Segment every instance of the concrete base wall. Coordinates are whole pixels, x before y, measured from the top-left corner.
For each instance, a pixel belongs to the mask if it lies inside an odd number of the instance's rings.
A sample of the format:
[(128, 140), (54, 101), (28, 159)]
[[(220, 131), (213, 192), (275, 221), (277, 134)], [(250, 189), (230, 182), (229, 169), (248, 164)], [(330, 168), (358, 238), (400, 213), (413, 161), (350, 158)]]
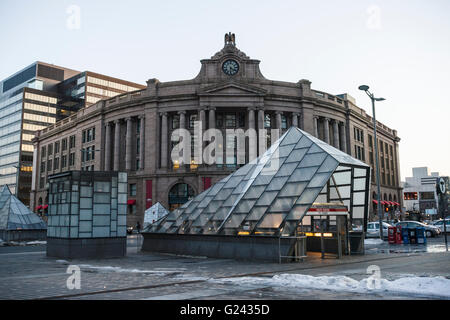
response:
[[(179, 254), (186, 255), (203, 256), (215, 258), (227, 258), (239, 260), (253, 260), (275, 262), (279, 262), (281, 256), (292, 256), (295, 242), (295, 239), (287, 238), (281, 238), (280, 243), (278, 237), (264, 236), (241, 236), (207, 235), (177, 234), (146, 233), (142, 233), (144, 239), (142, 251)], [(286, 262), (292, 259), (282, 258), (281, 261)]]
[(44, 230), (7, 230), (9, 231), (4, 230), (0, 230), (0, 239), (1, 239), (7, 242), (12, 241), (25, 241), (42, 240), (46, 240), (47, 236), (47, 230), (43, 229)]
[(122, 237), (118, 238), (100, 238), (78, 239), (52, 238), (47, 238), (47, 256), (67, 259), (90, 258), (107, 258), (122, 257), (126, 255), (126, 246), (127, 242), (126, 237)]

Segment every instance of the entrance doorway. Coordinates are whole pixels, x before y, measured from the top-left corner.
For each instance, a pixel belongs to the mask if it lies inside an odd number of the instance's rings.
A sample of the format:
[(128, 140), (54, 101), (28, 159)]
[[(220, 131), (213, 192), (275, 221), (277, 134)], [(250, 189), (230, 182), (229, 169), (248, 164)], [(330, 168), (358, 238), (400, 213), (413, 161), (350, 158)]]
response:
[(169, 192), (169, 196), (168, 200), (169, 206), (169, 211), (172, 211), (176, 209), (184, 204), (190, 200), (195, 196), (195, 192), (193, 188), (187, 184), (185, 183), (178, 183), (171, 188)]

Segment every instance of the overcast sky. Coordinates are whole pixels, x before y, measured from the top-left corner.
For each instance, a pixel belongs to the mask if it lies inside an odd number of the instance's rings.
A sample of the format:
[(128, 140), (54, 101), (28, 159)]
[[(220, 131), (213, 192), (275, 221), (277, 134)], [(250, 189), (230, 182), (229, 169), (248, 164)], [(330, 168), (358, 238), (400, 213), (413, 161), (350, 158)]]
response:
[(235, 32), (237, 47), (253, 59), (259, 59), (262, 73), (268, 79), (295, 82), (301, 79), (312, 80), (312, 88), (334, 94), (347, 93), (356, 98), (358, 106), (372, 116), (370, 100), (365, 94), (357, 89), (360, 84), (368, 84), (377, 97), (383, 97), (387, 100), (377, 103), (376, 119), (397, 131), (401, 140), (399, 145), (401, 177), (411, 176), (413, 167), (428, 166), (430, 171), (450, 176), (450, 131), (448, 127), (450, 114), (450, 0), (366, 1), (281, 1), (248, 1), (244, 0), (210, 1), (99, 1), (48, 1), (0, 0), (0, 27), (1, 33), (0, 80), (37, 60), (83, 71), (88, 70), (144, 84), (149, 78), (157, 78), (161, 81), (192, 79), (199, 73), (201, 59), (209, 58), (222, 48), (224, 33)]

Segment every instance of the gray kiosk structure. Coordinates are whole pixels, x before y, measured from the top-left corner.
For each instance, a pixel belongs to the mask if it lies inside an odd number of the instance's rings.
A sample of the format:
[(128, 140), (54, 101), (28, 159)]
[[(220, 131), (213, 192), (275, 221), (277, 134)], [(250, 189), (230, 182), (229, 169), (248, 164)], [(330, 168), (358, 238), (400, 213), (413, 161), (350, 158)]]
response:
[(127, 201), (127, 174), (123, 172), (107, 171), (70, 171), (49, 176), (49, 210), (47, 234), (47, 256), (72, 259), (77, 258), (99, 258), (120, 257), (126, 255), (126, 223)]
[[(348, 254), (361, 251), (364, 239), (364, 231), (352, 236), (351, 225), (359, 225), (365, 231), (367, 227), (370, 177), (370, 167), (364, 163), (312, 136), (296, 127), (292, 127), (261, 156), (257, 158), (156, 222), (143, 231), (144, 241), (142, 250), (148, 251), (195, 255), (212, 257), (283, 262), (305, 257), (307, 251), (327, 251), (324, 245), (331, 239), (338, 239), (343, 245), (333, 245), (334, 249), (328, 250), (336, 253)], [(317, 241), (307, 241), (308, 236), (316, 237), (331, 234), (330, 238), (317, 247)], [(318, 218), (321, 229), (313, 232)], [(330, 208), (340, 212), (334, 216)], [(317, 216), (314, 211), (324, 212)], [(336, 216), (346, 216), (343, 220)]]

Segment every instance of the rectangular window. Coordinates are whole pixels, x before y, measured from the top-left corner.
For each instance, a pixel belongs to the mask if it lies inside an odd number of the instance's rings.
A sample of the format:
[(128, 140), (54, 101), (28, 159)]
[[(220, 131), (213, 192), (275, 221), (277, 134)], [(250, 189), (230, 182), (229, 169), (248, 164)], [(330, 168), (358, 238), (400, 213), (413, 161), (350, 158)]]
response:
[(136, 184), (130, 184), (129, 187), (129, 192), (130, 196), (136, 196), (136, 193), (137, 189)]
[(192, 114), (190, 115), (189, 116), (189, 128), (194, 128), (195, 123), (197, 120), (197, 114)]
[(435, 197), (434, 192), (420, 192), (420, 199), (423, 200), (435, 200)]
[(44, 146), (42, 147), (41, 148), (41, 157), (46, 157), (46, 147)]
[(62, 151), (68, 150), (67, 149), (67, 138), (66, 138), (62, 140)]
[(140, 137), (137, 137), (136, 140), (136, 154), (139, 155), (140, 153)]
[(70, 153), (69, 156), (69, 166), (74, 166), (75, 160), (75, 153)]
[(416, 200), (418, 199), (418, 195), (417, 192), (405, 192), (404, 195), (404, 200)]
[(225, 126), (228, 128), (235, 128), (236, 126), (236, 115), (234, 114), (226, 114), (225, 122)]
[(54, 170), (58, 170), (59, 168), (59, 158), (55, 158), (54, 161)]
[(61, 158), (61, 168), (66, 168), (67, 166), (67, 155), (63, 155)]
[(40, 170), (41, 174), (43, 172), (45, 172), (45, 161), (42, 161), (40, 166)]
[(52, 170), (53, 166), (52, 167), (53, 162), (52, 164), (52, 159), (49, 159), (47, 162), (47, 170), (50, 171)]
[(264, 117), (264, 128), (271, 128), (271, 115), (269, 114), (265, 114)]
[(178, 129), (180, 126), (180, 120), (179, 115), (174, 115), (172, 118), (172, 129)]
[(245, 128), (245, 114), (243, 113), (239, 113), (238, 116), (238, 124), (240, 128)]
[(49, 145), (48, 146), (48, 156), (51, 156), (53, 153), (53, 145), (51, 144)]
[(223, 126), (223, 115), (221, 114), (217, 114), (216, 117), (216, 128), (222, 128)]
[(73, 136), (70, 136), (69, 147), (71, 149), (75, 147), (75, 135), (71, 135)]
[(285, 115), (281, 115), (281, 129), (286, 129), (287, 127), (287, 119)]
[(58, 141), (59, 142), (55, 142), (54, 146), (54, 150), (55, 154), (59, 153), (60, 149), (60, 142)]

